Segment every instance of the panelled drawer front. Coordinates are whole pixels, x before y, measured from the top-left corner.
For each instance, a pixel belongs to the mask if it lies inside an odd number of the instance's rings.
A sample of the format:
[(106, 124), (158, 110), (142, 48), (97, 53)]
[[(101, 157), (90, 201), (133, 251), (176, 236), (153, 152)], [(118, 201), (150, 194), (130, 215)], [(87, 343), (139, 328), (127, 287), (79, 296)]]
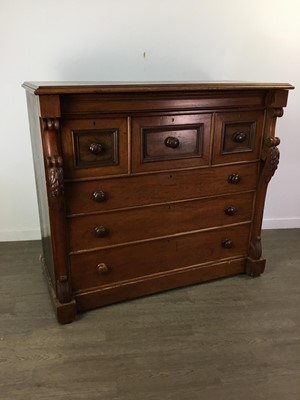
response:
[(138, 172), (162, 170), (198, 166), (208, 164), (209, 158), (211, 114), (190, 115), (156, 116), (138, 117), (134, 117), (132, 121), (132, 168), (133, 172)]
[(70, 179), (74, 178), (95, 177), (106, 175), (124, 174), (128, 173), (128, 159), (127, 142), (128, 138), (127, 127), (127, 118), (112, 118), (106, 119), (102, 119), (67, 120), (63, 121), (61, 130), (62, 144), (62, 148), (64, 159), (64, 165), (65, 177)]
[(68, 220), (69, 225), (70, 243), (70, 250), (75, 251), (100, 247), (164, 236), (185, 232), (189, 232), (211, 227), (233, 224), (241, 222), (250, 221), (252, 217), (253, 192), (199, 200), (187, 201), (176, 203), (171, 203), (158, 206), (148, 207), (107, 213), (103, 213), (96, 215), (75, 217)]
[(202, 263), (234, 257), (241, 257), (247, 254), (250, 224), (246, 224), (228, 228), (224, 228), (185, 235), (164, 239), (112, 248), (70, 256), (71, 262), (72, 288), (76, 292), (107, 285), (113, 285), (118, 282), (140, 278), (144, 276), (161, 273)]
[[(164, 173), (145, 176), (133, 176), (125, 178), (118, 178), (76, 183), (66, 182), (65, 189), (67, 213), (68, 215), (111, 210), (150, 204), (155, 204), (202, 197), (253, 190), (256, 188), (257, 174), (257, 163), (250, 163), (248, 164), (198, 169), (187, 171), (178, 171), (170, 173)], [(237, 179), (230, 183), (231, 176), (235, 176)], [(98, 197), (99, 202), (94, 199)]]
[(251, 161), (259, 158), (262, 138), (263, 134), (264, 112), (260, 110), (250, 111), (228, 112), (216, 113), (215, 118), (214, 140), (213, 151), (213, 164), (241, 161)]

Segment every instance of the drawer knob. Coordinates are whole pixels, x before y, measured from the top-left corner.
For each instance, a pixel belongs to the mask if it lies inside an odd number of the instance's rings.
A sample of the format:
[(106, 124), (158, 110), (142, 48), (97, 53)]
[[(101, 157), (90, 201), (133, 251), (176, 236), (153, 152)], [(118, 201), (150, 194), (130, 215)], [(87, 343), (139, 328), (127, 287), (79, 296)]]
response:
[(244, 141), (246, 138), (246, 134), (243, 132), (237, 132), (233, 134), (233, 140), (238, 143), (240, 143), (244, 142)]
[(95, 191), (93, 194), (93, 200), (97, 202), (104, 202), (102, 201), (106, 200), (106, 193), (102, 191)]
[(102, 275), (103, 274), (107, 274), (109, 271), (109, 269), (105, 263), (101, 263), (97, 265), (97, 270), (98, 274)]
[(91, 143), (89, 147), (89, 151), (94, 154), (100, 154), (104, 152), (104, 146), (102, 144), (98, 143)]
[(239, 175), (234, 173), (234, 174), (229, 175), (228, 179), (228, 183), (233, 184), (238, 184), (240, 181), (240, 177)]
[(233, 241), (229, 239), (224, 239), (222, 242), (222, 247), (226, 249), (232, 248), (233, 244)]
[(237, 207), (231, 206), (228, 207), (224, 209), (226, 210), (224, 210), (226, 215), (230, 215), (231, 216), (235, 215), (237, 211), (236, 208)]
[(96, 235), (96, 236), (100, 238), (105, 237), (109, 234), (109, 233), (108, 229), (103, 226), (98, 226), (94, 228)]
[(170, 137), (172, 136), (165, 138), (165, 143), (166, 147), (172, 148), (174, 149), (178, 147), (180, 143), (178, 138), (174, 137)]

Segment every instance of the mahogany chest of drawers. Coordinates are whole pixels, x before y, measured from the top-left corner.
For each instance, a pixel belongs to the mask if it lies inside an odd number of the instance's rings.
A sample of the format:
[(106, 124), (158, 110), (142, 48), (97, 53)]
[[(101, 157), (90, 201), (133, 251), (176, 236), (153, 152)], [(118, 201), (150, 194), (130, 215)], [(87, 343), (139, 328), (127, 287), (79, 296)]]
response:
[(274, 135), (276, 118), (282, 116), (291, 84), (221, 83), (154, 83), (150, 84), (50, 83), (25, 82), (23, 86), (27, 92), (27, 96), (44, 254), (42, 260), (57, 318), (62, 323), (72, 322), (77, 312), (177, 287), (241, 273), (257, 276), (264, 272), (265, 260), (262, 256), (260, 234), (267, 186), (279, 162), (278, 139)]

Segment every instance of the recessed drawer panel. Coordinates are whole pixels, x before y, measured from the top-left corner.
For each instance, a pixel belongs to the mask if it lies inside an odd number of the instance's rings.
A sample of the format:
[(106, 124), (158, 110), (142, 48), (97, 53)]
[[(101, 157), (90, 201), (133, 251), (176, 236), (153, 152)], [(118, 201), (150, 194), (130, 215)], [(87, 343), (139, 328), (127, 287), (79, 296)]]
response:
[(173, 270), (217, 260), (243, 256), (247, 254), (250, 224), (245, 224), (228, 228), (224, 228), (168, 238), (160, 239), (150, 242), (145, 242), (114, 248), (105, 249), (93, 252), (83, 253), (70, 256), (71, 264), (72, 287), (74, 292), (82, 291), (93, 288), (114, 285), (121, 281), (134, 280), (146, 276), (158, 274)]
[(150, 171), (199, 166), (208, 164), (209, 154), (210, 130), (211, 114), (202, 114), (200, 115), (184, 115), (162, 116), (138, 117), (133, 118), (132, 125), (133, 138), (132, 145), (132, 168), (133, 172)]
[(240, 192), (255, 189), (257, 180), (257, 163), (248, 163), (250, 164), (197, 169), (188, 171), (178, 171), (170, 173), (163, 173), (144, 176), (132, 176), (124, 178), (105, 179), (86, 182), (66, 182), (65, 186), (66, 206), (68, 215), (112, 210), (151, 204), (155, 204), (192, 199), (210, 196)]
[(111, 118), (109, 119), (65, 120), (62, 124), (61, 134), (62, 138), (62, 147), (64, 159), (64, 165), (65, 177), (70, 179), (74, 178), (95, 177), (103, 175), (114, 175), (128, 172), (127, 135), (127, 118)]
[(215, 118), (214, 140), (213, 153), (213, 164), (229, 162), (254, 160), (259, 158), (262, 136), (264, 116), (264, 111), (250, 111), (228, 112), (216, 113)]
[(68, 220), (70, 236), (70, 250), (75, 251), (100, 247), (164, 236), (186, 232), (196, 231), (205, 228), (216, 227), (248, 221), (252, 219), (253, 192), (240, 194), (223, 196), (198, 200), (177, 202), (178, 203), (168, 203), (161, 205), (106, 213), (102, 213), (97, 215), (73, 217)]

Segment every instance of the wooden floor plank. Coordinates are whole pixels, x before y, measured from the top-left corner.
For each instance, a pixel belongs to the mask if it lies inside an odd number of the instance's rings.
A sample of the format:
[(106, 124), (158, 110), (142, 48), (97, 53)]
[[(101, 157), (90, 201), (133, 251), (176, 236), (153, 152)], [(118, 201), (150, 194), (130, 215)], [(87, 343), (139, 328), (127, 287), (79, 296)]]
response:
[(300, 394), (300, 229), (267, 231), (263, 232), (264, 255), (267, 259), (266, 271), (261, 277), (254, 279), (243, 275), (192, 286), (102, 308), (82, 314), (71, 325), (59, 325), (54, 316), (39, 264), (40, 241), (0, 243), (0, 400), (74, 400), (158, 400), (189, 400), (193, 399), (208, 400), (300, 400)]

